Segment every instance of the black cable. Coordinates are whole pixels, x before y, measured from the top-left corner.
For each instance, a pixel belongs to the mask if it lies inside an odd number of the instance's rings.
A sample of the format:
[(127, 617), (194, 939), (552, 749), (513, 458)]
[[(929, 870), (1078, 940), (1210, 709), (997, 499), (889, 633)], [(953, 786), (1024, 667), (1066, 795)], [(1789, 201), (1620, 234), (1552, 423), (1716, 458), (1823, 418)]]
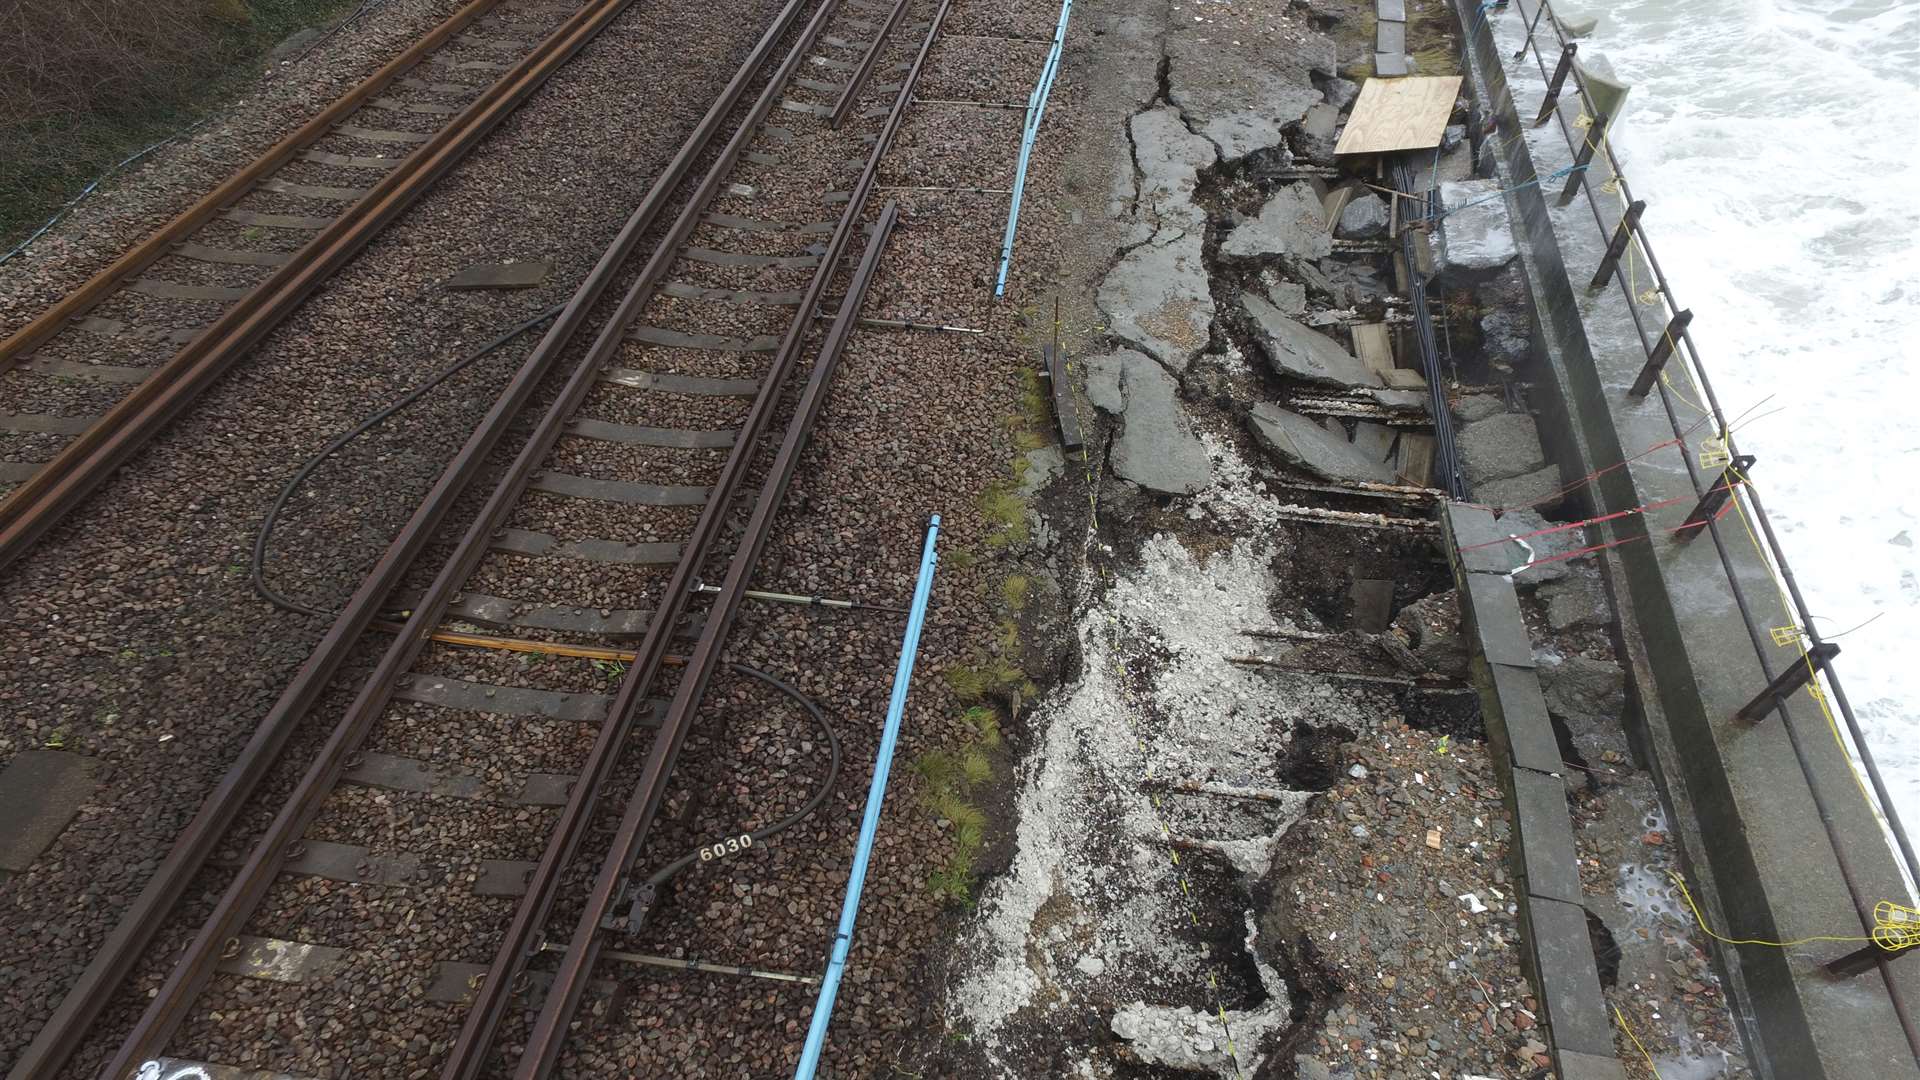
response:
[[(739, 663), (731, 663), (730, 667), (733, 671), (758, 679), (791, 697), (809, 713), (826, 737), (829, 745), (830, 761), (827, 776), (813, 796), (799, 809), (779, 822), (744, 834), (757, 843), (786, 831), (808, 816), (822, 804), (834, 785), (841, 765), (842, 752), (839, 738), (818, 705), (791, 685), (764, 671)], [(627, 932), (636, 933), (643, 927), (648, 913), (657, 900), (660, 887), (695, 863), (701, 854), (701, 849), (696, 849), (657, 870), (636, 888), (629, 914)]]
[(324, 461), (354, 439), (377, 426), (451, 377), (501, 348), (522, 334), (556, 317), (567, 306), (563, 302), (510, 328), (479, 349), (437, 373), (425, 382), (334, 440), (304, 463), (282, 489), (261, 522), (252, 550), (250, 570), (253, 587), (262, 598), (284, 610), (326, 618), (338, 616), (338, 611), (323, 611), (290, 599), (274, 591), (264, 580), (264, 566), (267, 548), (276, 522), (292, 495)]

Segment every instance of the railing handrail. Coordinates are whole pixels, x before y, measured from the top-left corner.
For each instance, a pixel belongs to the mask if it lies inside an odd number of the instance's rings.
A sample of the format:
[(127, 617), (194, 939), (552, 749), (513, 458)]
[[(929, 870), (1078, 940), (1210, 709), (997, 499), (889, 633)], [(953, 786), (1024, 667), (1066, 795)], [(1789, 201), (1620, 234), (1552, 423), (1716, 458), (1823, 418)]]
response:
[[(1783, 585), (1798, 625), (1795, 630), (1812, 644), (1795, 663), (1807, 663), (1817, 680), (1822, 678), (1852, 740), (1849, 750), (1863, 765), (1875, 795), (1867, 801), (1893, 837), (1905, 869), (1909, 891), (1920, 878), (1920, 864), (1830, 659), (1818, 647), (1824, 644), (1755, 487), (1744, 481), (1731, 495), (1737, 502), (1743, 491), (1761, 533), (1755, 545), (1776, 585)], [(1716, 436), (1731, 460), (1740, 453), (1689, 329), (1682, 327), (1672, 349), (1705, 397), (1706, 409), (1716, 427)], [(1777, 704), (1792, 746), (1807, 778), (1849, 890), (1868, 929), (1873, 926), (1873, 900), (1861, 895), (1792, 723), (1784, 697)], [(1713, 541), (1764, 676), (1771, 681), (1775, 674), (1764, 642), (1716, 521), (1710, 517), (1704, 525)], [(1578, 136), (1558, 107), (1552, 110), (1570, 153), (1578, 153), (1578, 138), (1597, 139), (1624, 207), (1634, 202), (1632, 190), (1604, 130)], [(1623, 223), (1653, 275), (1653, 287), (1670, 313), (1682, 311), (1640, 220)], [(1696, 496), (1704, 496), (1699, 469), (1688, 448), (1666, 381), (1655, 380)], [(1623, 292), (1644, 354), (1651, 358), (1653, 351), (1626, 266), (1622, 259), (1614, 264), (1611, 275)], [(1552, 15), (1549, 0), (1533, 0), (1548, 17), (1531, 21), (1523, 51), (1531, 51), (1544, 81), (1549, 76), (1536, 35), (1539, 22), (1549, 23), (1563, 52), (1569, 43), (1563, 28)], [(1590, 177), (1591, 170), (1581, 170), (1573, 179), (1585, 197), (1602, 238), (1611, 234)], [(1578, 64), (1568, 65), (1585, 117), (1601, 117)], [(1488, 0), (1481, 5), (1482, 17), (1506, 0)]]

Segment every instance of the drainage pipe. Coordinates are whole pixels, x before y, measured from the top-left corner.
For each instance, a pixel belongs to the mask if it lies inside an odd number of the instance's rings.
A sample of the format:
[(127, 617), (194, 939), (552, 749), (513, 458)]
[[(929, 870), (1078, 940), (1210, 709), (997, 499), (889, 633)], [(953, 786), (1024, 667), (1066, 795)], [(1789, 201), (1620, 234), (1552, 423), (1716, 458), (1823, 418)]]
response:
[(1073, 0), (1064, 0), (1055, 33), (1039, 80), (1028, 100), (1021, 146), (995, 286), (995, 297), (1003, 296), (1011, 258), (1030, 156), (1037, 137), (1044, 111), (1059, 65)]
[(811, 1080), (815, 1075), (849, 951), (871, 851), (876, 835), (888, 779), (937, 562), (935, 547), (941, 519), (936, 513), (929, 522), (916, 589), (898, 663), (873, 777), (870, 786), (841, 916), (803, 1050), (794, 1074), (795, 1080)]

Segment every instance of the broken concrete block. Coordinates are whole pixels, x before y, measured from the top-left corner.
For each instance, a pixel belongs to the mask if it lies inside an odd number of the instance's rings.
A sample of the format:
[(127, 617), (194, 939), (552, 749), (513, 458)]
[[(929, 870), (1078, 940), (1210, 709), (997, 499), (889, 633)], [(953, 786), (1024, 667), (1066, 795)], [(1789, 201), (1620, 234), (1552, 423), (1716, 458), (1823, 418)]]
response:
[(1249, 419), (1256, 439), (1284, 462), (1333, 481), (1392, 483), (1395, 478), (1394, 463), (1349, 440), (1337, 421), (1322, 423), (1266, 401), (1253, 407)]
[(1139, 170), (1138, 210), (1142, 219), (1155, 228), (1169, 225), (1196, 229), (1204, 223), (1205, 211), (1193, 203), (1198, 171), (1213, 164), (1216, 156), (1211, 142), (1187, 129), (1177, 109), (1164, 106), (1136, 114), (1129, 123), (1135, 163)]
[(1340, 238), (1358, 240), (1379, 238), (1386, 235), (1390, 222), (1390, 211), (1384, 200), (1370, 193), (1354, 196), (1342, 212), (1338, 224), (1337, 232)]
[(1525, 589), (1563, 578), (1578, 569), (1569, 559), (1562, 557), (1586, 545), (1585, 530), (1579, 527), (1562, 527), (1559, 523), (1549, 522), (1535, 510), (1511, 510), (1503, 513), (1496, 519), (1494, 528), (1499, 535), (1520, 537), (1521, 541), (1512, 541), (1497, 548), (1486, 549), (1500, 554), (1513, 569), (1515, 586)]
[(1548, 625), (1556, 631), (1595, 629), (1608, 625), (1611, 620), (1611, 612), (1600, 583), (1591, 573), (1569, 573), (1566, 577), (1540, 586), (1538, 595), (1546, 603)]
[(1381, 377), (1331, 339), (1294, 321), (1257, 294), (1246, 292), (1241, 295), (1241, 305), (1254, 324), (1256, 340), (1270, 362), (1280, 374), (1310, 382), (1345, 387), (1375, 387), (1383, 385)]
[(1119, 417), (1122, 427), (1110, 457), (1115, 474), (1149, 489), (1171, 494), (1189, 494), (1204, 489), (1211, 481), (1212, 465), (1179, 403), (1177, 383), (1158, 362), (1136, 351), (1123, 350), (1088, 360), (1089, 392), (1096, 404)]
[(1307, 310), (1306, 286), (1293, 282), (1275, 281), (1270, 276), (1264, 279), (1268, 282), (1267, 295), (1276, 308), (1286, 314), (1297, 317), (1305, 314)]
[(1540, 469), (1546, 462), (1535, 422), (1531, 416), (1519, 413), (1503, 413), (1466, 425), (1457, 438), (1457, 453), (1469, 483), (1476, 486), (1491, 481), (1513, 477)]
[(1360, 91), (1359, 85), (1340, 76), (1327, 80), (1323, 88), (1323, 98), (1335, 109), (1343, 112), (1348, 109), (1357, 98)]
[(1282, 186), (1262, 207), (1258, 217), (1235, 226), (1222, 243), (1220, 249), (1223, 254), (1238, 257), (1293, 255), (1309, 258), (1322, 258), (1331, 253), (1331, 240), (1327, 233), (1320, 201), (1308, 183), (1295, 183)]
[(1554, 501), (1561, 493), (1563, 487), (1558, 468), (1551, 464), (1540, 469), (1518, 476), (1477, 485), (1473, 492), (1473, 500), (1479, 504), (1502, 509), (1523, 509), (1537, 507)]
[(1617, 717), (1625, 706), (1625, 679), (1623, 669), (1615, 662), (1574, 655), (1554, 661), (1542, 659), (1537, 668), (1550, 711), (1562, 715)]
[(1403, 608), (1393, 620), (1393, 626), (1406, 641), (1421, 670), (1448, 676), (1465, 675), (1469, 661), (1457, 596), (1453, 590), (1420, 598)]
[(1440, 190), (1443, 212), (1441, 223), (1441, 240), (1436, 264), (1438, 275), (1483, 275), (1498, 270), (1518, 255), (1509, 224), (1504, 194), (1497, 180), (1464, 180), (1441, 183)]
[(1472, 423), (1506, 412), (1506, 402), (1502, 397), (1492, 394), (1466, 395), (1453, 402), (1453, 413), (1463, 423)]
[(1173, 371), (1183, 371), (1191, 358), (1207, 345), (1215, 311), (1202, 254), (1203, 231), (1164, 229), (1151, 240), (1129, 251), (1103, 280), (1098, 291), (1098, 305), (1107, 315), (1112, 333), (1142, 346)]

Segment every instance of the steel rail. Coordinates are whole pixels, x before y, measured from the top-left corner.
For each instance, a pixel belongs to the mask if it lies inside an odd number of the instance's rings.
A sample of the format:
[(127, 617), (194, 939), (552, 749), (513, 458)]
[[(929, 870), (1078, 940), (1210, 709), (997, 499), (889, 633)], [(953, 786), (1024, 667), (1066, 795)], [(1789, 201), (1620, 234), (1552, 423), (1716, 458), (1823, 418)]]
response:
[[(1868, 807), (1882, 817), (1896, 844), (1907, 878), (1920, 881), (1920, 864), (1830, 660), (1815, 660), (1809, 651), (1789, 663), (1804, 663), (1827, 680), (1853, 744), (1842, 748), (1861, 760), (1877, 799)], [(1776, 698), (1776, 707), (1843, 880), (1864, 930), (1875, 927), (1874, 901), (1863, 894), (1826, 799), (1819, 789), (1786, 698)], [(1823, 644), (1763, 506), (1750, 485), (1743, 485), (1766, 544), (1755, 544), (1763, 564), (1778, 568), (1791, 601), (1790, 610), (1813, 647)], [(1774, 665), (1717, 521), (1710, 517), (1704, 522), (1764, 678), (1770, 685), (1775, 675)], [(1683, 326), (1676, 351), (1697, 380), (1729, 457), (1738, 457), (1737, 445), (1689, 331)], [(1920, 1033), (1888, 964), (1889, 956), (1882, 951), (1873, 958), (1910, 1049), (1920, 1061)], [(1699, 469), (1685, 444), (1672, 393), (1663, 379), (1656, 381), (1662, 407), (1676, 436), (1682, 436), (1681, 458), (1695, 496), (1704, 496)], [(1659, 264), (1642, 222), (1635, 220), (1630, 230), (1654, 275), (1656, 290), (1670, 311), (1682, 310)], [(1612, 278), (1619, 284), (1645, 356), (1653, 353), (1624, 259), (1614, 264)], [(1575, 176), (1602, 238), (1610, 236), (1587, 168)], [(1604, 131), (1599, 145), (1624, 201), (1632, 203), (1632, 192)], [(1600, 116), (1576, 64), (1569, 68), (1584, 114)], [(1531, 49), (1542, 78), (1547, 76), (1544, 57), (1530, 29), (1518, 59)], [(1568, 151), (1577, 149), (1575, 135), (1562, 110), (1553, 111)], [(1547, 18), (1564, 50), (1568, 41), (1556, 18)], [(1491, 41), (1491, 25), (1483, 28)]]
[(68, 322), (79, 317), (153, 262), (232, 201), (247, 193), (257, 181), (283, 166), (299, 152), (327, 134), (335, 126), (446, 41), (505, 0), (474, 0), (251, 162), (27, 324), (0, 342), (0, 372), (6, 371), (17, 358), (59, 333)]
[[(822, 405), (826, 391), (897, 220), (897, 204), (890, 200), (884, 208), (822, 348), (746, 529), (742, 549), (730, 560), (728, 576), (694, 653), (682, 674), (668, 717), (680, 717), (676, 731), (684, 737), (712, 674), (720, 664), (719, 649), (734, 619), (747, 582), (772, 531), (773, 522)], [(546, 1076), (556, 1063), (599, 954), (601, 924), (609, 907), (621, 898), (628, 874), (644, 841), (645, 825), (626, 826), (652, 815), (633, 813), (642, 800), (636, 792), (615, 843), (615, 853), (605, 860), (580, 926), (561, 957), (560, 967), (515, 1075), (523, 1079)], [(674, 739), (662, 758), (662, 742), (657, 738), (647, 767), (664, 760), (657, 789), (663, 791), (682, 740)]]
[(877, 31), (854, 71), (849, 76), (839, 97), (828, 116), (830, 127), (837, 129), (843, 124), (876, 66), (890, 36), (903, 17), (910, 0), (896, 0), (885, 21)]
[[(615, 836), (525, 1047), (516, 1077), (529, 1080), (545, 1075), (558, 1057), (601, 946), (600, 923), (620, 893), (658, 813), (672, 769), (720, 657), (721, 645), (731, 625), (805, 440), (805, 431), (795, 426), (783, 442), (720, 592), (707, 612), (701, 636), (683, 671)], [(941, 0), (861, 175), (850, 192), (848, 204), (827, 247), (828, 266), (844, 252), (877, 180), (880, 164), (901, 127), (913, 93), (953, 1)], [(829, 273), (817, 274), (788, 330), (782, 353), (800, 342), (831, 277)], [(822, 362), (808, 385), (797, 415), (817, 411), (831, 367)], [(631, 711), (639, 702), (626, 699), (626, 686), (614, 709)], [(851, 329), (844, 311), (834, 330), (843, 334)], [(877, 245), (869, 247), (869, 258), (877, 258)]]
[[(280, 698), (83, 975), (12, 1072), (9, 1080), (22, 1080), (50, 1073), (66, 1060), (199, 869), (234, 822), (298, 724), (315, 703), (356, 642), (427, 544), (588, 318), (699, 160), (708, 150), (802, 2), (793, 1), (758, 44), (657, 179), (556, 320), (410, 518)], [(255, 871), (250, 860), (236, 884)], [(271, 873), (254, 884), (263, 891)]]
[(591, 0), (546, 37), (519, 64), (491, 86), (309, 242), (286, 266), (281, 266), (53, 458), (0, 502), (0, 569), (14, 561), (286, 317), (320, 285), (479, 144), (502, 121), (634, 0)]
[[(701, 565), (723, 532), (733, 496), (746, 479), (754, 445), (771, 421), (793, 360), (790, 349), (777, 352), (686, 543), (592, 748), (544, 849), (486, 977), (478, 988), (441, 1074), (446, 1079), (475, 1077), (484, 1066), (487, 1050), (508, 1006), (513, 980), (534, 953), (562, 873), (587, 831), (597, 800), (637, 722), (639, 707), (657, 678), (673, 636), (696, 591)], [(559, 435), (559, 419), (576, 408), (622, 340), (625, 326), (644, 308), (722, 184), (835, 12), (839, 0), (827, 0), (803, 29), (793, 47), (641, 273), (617, 313), (554, 406), (536, 439), (550, 443)], [(479, 529), (505, 514), (514, 500), (497, 494), (467, 540), (486, 535)], [(441, 574), (450, 587), (470, 573), (484, 549), (478, 547), (456, 575)], [(838, 254), (829, 247), (815, 280), (830, 278)], [(522, 485), (541, 455), (524, 459), (514, 467)], [(783, 17), (790, 20), (800, 7), (794, 0)]]

